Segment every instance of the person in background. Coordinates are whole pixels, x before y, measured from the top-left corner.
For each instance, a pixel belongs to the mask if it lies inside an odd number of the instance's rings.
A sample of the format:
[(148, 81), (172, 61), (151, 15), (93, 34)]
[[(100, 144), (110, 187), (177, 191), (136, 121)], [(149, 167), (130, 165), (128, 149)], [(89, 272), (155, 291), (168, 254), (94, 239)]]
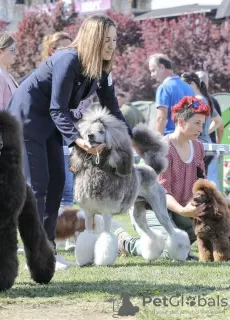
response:
[[(109, 17), (102, 15), (93, 15), (84, 21), (79, 30), (76, 39), (65, 49), (58, 50), (46, 60), (32, 73), (21, 84), (14, 94), (8, 106), (7, 110), (22, 122), (25, 148), (28, 160), (31, 185), (37, 201), (38, 211), (48, 237), (55, 250), (55, 229), (65, 181), (65, 172), (63, 146), (63, 137), (68, 147), (76, 145), (88, 154), (95, 156), (103, 150), (103, 144), (94, 149), (87, 140), (82, 139), (74, 123), (81, 118), (86, 106), (83, 102), (95, 93), (97, 93), (102, 107), (106, 107), (115, 117), (127, 125), (128, 133), (132, 136), (131, 129), (125, 120), (119, 108), (111, 75), (115, 52), (117, 38), (116, 25)], [(71, 109), (75, 109), (74, 120), (72, 116)]]
[(12, 75), (8, 72), (8, 68), (14, 63), (15, 57), (16, 44), (14, 38), (9, 35), (6, 33), (0, 33), (0, 110), (4, 110), (8, 104), (13, 94), (18, 86), (18, 85)]
[[(210, 109), (210, 115), (206, 118), (202, 132), (198, 139), (203, 143), (212, 143), (210, 136), (211, 133), (216, 131), (221, 125), (222, 124), (222, 120), (221, 118), (215, 109), (214, 109), (212, 100), (208, 92), (206, 85), (204, 81), (200, 80), (197, 74), (193, 72), (184, 72), (181, 76), (182, 80), (189, 84), (192, 88), (195, 94), (195, 97), (201, 100), (205, 103), (209, 105)], [(206, 156), (205, 159), (205, 164), (206, 172), (207, 174), (208, 170), (209, 165), (213, 159), (213, 156)]]
[[(197, 140), (199, 136), (202, 132), (205, 119), (210, 113), (210, 108), (200, 100), (194, 97), (189, 96), (181, 99), (172, 109), (172, 118), (175, 123), (175, 129), (173, 133), (166, 135), (164, 139), (169, 142), (168, 161), (168, 166), (166, 170), (159, 175), (158, 180), (165, 190), (168, 213), (176, 227), (187, 232), (190, 240), (191, 244), (196, 241), (196, 237), (194, 233), (192, 218), (196, 218), (203, 215), (205, 207), (203, 204), (197, 207), (191, 202), (193, 185), (200, 177), (205, 176), (204, 149), (202, 143)], [(120, 252), (126, 251), (134, 255), (141, 255), (139, 239), (131, 236), (122, 228), (118, 228), (115, 233), (118, 238), (118, 246)], [(167, 239), (167, 234), (165, 230), (160, 224), (155, 214), (152, 210), (147, 210), (147, 221), (150, 228), (162, 231)], [(199, 260), (190, 250), (187, 260)], [(170, 258), (166, 249), (162, 256)]]
[[(124, 117), (129, 124), (132, 129), (138, 124), (140, 123), (144, 123), (146, 122), (144, 117), (142, 113), (134, 106), (127, 102), (128, 101), (127, 97), (128, 96), (121, 92), (117, 94), (118, 103), (121, 111)], [(139, 163), (141, 159), (139, 155), (136, 152), (134, 148), (133, 149), (134, 157), (135, 161), (135, 165)]]
[[(220, 182), (218, 176), (218, 159), (215, 155), (209, 165), (207, 175), (208, 180), (213, 181), (216, 185), (218, 190), (220, 190)], [(220, 144), (224, 133), (224, 127), (223, 122), (222, 122), (215, 132), (214, 130), (210, 135), (211, 140), (213, 144), (217, 143)], [(208, 89), (209, 87), (209, 80), (208, 73), (204, 71), (198, 71), (196, 73), (201, 81), (203, 81)], [(217, 100), (211, 95), (210, 96), (210, 97), (212, 101), (214, 109), (216, 110), (220, 117), (222, 116), (221, 109), (219, 104)]]
[(161, 53), (157, 53), (150, 56), (148, 60), (149, 64), (149, 70), (152, 78), (162, 84), (157, 88), (155, 102), (157, 110), (156, 121), (155, 129), (161, 133), (165, 135), (173, 132), (175, 128), (175, 125), (172, 120), (171, 113), (171, 108), (177, 103), (185, 96), (194, 96), (194, 93), (191, 87), (186, 83), (181, 80), (179, 76), (174, 73), (172, 66), (172, 62), (167, 55)]
[(226, 161), (224, 162), (223, 175), (223, 187), (225, 196), (229, 199), (229, 204), (230, 202), (230, 161)]
[[(43, 40), (42, 45), (41, 53), (42, 61), (46, 60), (48, 57), (55, 53), (56, 50), (63, 47), (67, 46), (72, 42), (72, 38), (71, 37), (68, 33), (64, 32), (56, 32), (56, 33), (44, 36)], [(18, 80), (20, 85), (31, 73), (35, 71), (35, 68), (28, 73), (28, 74)]]
[(131, 105), (131, 103), (127, 102), (127, 98), (125, 94), (121, 92), (117, 94), (118, 103), (121, 111), (126, 120), (129, 124), (131, 128), (134, 128), (137, 124), (141, 123), (145, 123), (145, 119), (143, 115), (135, 106)]
[[(217, 129), (217, 130), (211, 133), (210, 136), (211, 139), (213, 143), (221, 144), (219, 143), (221, 143), (224, 132), (224, 126), (222, 122), (221, 124)], [(203, 71), (197, 71), (196, 73), (198, 76), (200, 80), (204, 82), (207, 88), (208, 91), (209, 87), (209, 77), (207, 72)], [(215, 109), (218, 113), (221, 118), (222, 116), (221, 108), (217, 100), (213, 96), (209, 94), (213, 103), (213, 105)]]

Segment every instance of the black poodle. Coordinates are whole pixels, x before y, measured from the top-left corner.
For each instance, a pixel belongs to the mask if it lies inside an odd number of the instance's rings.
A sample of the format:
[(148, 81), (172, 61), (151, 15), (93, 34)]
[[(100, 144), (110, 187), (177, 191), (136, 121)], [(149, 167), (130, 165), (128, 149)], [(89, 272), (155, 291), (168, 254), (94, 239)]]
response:
[(23, 242), (28, 266), (32, 279), (37, 282), (45, 284), (50, 282), (55, 271), (55, 259), (54, 252), (48, 241), (37, 211), (35, 198), (30, 188), (25, 181), (22, 170), (22, 135), (20, 125), (18, 121), (6, 111), (0, 111), (0, 290), (10, 289), (13, 285), (18, 271), (17, 246), (17, 227)]

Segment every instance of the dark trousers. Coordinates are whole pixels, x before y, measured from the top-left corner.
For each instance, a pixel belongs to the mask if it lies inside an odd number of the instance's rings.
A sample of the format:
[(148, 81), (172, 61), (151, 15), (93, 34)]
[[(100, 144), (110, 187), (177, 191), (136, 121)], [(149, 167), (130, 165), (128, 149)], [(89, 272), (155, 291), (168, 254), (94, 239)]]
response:
[(41, 222), (44, 223), (44, 228), (47, 234), (49, 240), (54, 240), (55, 234), (56, 222), (64, 187), (65, 179), (63, 144), (62, 136), (58, 130), (55, 130), (51, 136), (42, 144), (32, 139), (28, 136), (24, 137), (25, 149), (25, 159), (27, 156), (24, 166), (27, 163), (28, 168), (24, 168), (26, 178), (31, 186), (37, 201), (37, 206)]

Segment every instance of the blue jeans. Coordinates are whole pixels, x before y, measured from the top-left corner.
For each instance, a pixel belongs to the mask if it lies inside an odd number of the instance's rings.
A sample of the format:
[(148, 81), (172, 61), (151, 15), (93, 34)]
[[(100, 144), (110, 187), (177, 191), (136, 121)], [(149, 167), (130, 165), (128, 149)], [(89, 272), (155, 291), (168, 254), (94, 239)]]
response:
[(69, 155), (64, 154), (65, 172), (65, 182), (62, 199), (61, 202), (61, 206), (73, 206), (73, 187), (74, 177), (73, 173), (69, 171)]
[(218, 190), (220, 190), (220, 185), (218, 177), (218, 160), (216, 156), (214, 156), (214, 157), (210, 163), (208, 167), (207, 178), (210, 181), (215, 183)]

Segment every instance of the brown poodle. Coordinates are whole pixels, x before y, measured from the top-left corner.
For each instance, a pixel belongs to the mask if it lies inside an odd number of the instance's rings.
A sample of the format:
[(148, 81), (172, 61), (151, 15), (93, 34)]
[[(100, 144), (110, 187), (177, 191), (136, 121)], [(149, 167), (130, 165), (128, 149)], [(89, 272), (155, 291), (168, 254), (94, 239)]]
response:
[(195, 235), (196, 233), (198, 246), (200, 261), (230, 261), (230, 207), (228, 202), (217, 189), (215, 185), (207, 180), (203, 179), (199, 179), (193, 186), (193, 200), (196, 206), (203, 203), (206, 203), (205, 214), (198, 219), (194, 219)]

